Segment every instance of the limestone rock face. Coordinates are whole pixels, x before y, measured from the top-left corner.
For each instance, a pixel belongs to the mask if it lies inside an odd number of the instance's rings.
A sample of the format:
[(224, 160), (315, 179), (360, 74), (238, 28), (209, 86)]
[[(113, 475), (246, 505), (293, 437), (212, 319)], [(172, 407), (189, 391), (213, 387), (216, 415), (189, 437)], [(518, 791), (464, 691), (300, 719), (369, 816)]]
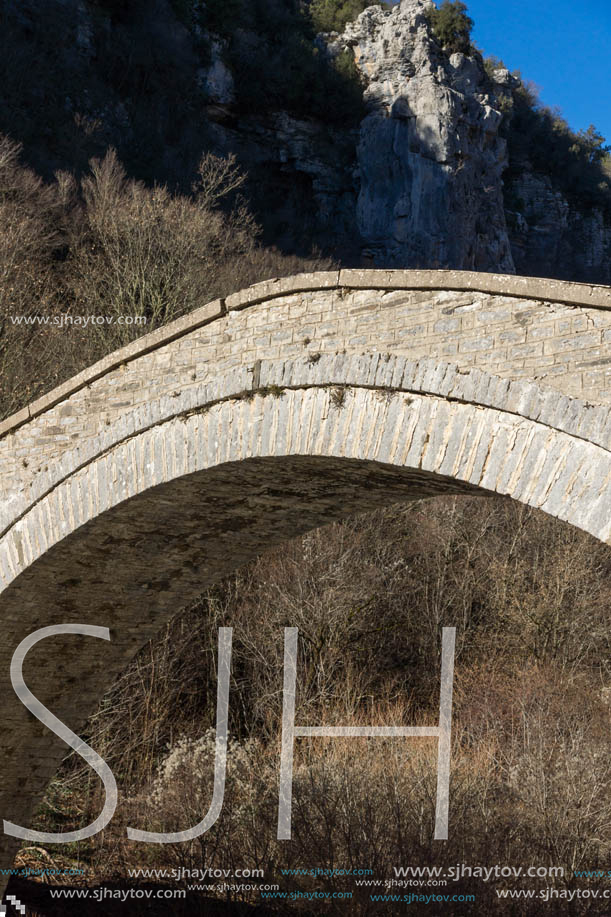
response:
[(200, 88), (206, 95), (211, 103), (222, 105), (229, 105), (235, 101), (234, 80), (232, 72), (225, 63), (222, 56), (224, 48), (223, 42), (216, 40), (212, 40), (210, 49), (211, 61), (208, 67), (198, 72), (198, 84)]
[(449, 57), (441, 52), (429, 29), (425, 11), (433, 5), (429, 0), (406, 0), (390, 11), (371, 6), (328, 45), (332, 56), (349, 47), (366, 84), (364, 96), (370, 110), (361, 125), (357, 148), (358, 200), (356, 214), (358, 230), (376, 263), (406, 267), (431, 266), (511, 272), (515, 271), (504, 216), (501, 174), (506, 164), (506, 143), (498, 134), (502, 116), (480, 60), (457, 53)]
[(602, 211), (595, 208), (586, 213), (575, 210), (560, 191), (554, 189), (548, 176), (525, 172), (511, 182), (509, 198), (513, 209), (508, 210), (507, 216), (515, 262), (519, 273), (561, 277), (610, 284), (611, 280), (611, 226), (605, 222)]
[(238, 120), (221, 119), (209, 128), (217, 149), (223, 152), (234, 152), (247, 168), (250, 178), (248, 189), (249, 200), (274, 243), (299, 251), (304, 239), (315, 238), (323, 247), (350, 252), (360, 251), (361, 241), (355, 228), (357, 192), (355, 181), (355, 151), (358, 134), (355, 130), (337, 129), (322, 125), (315, 120), (295, 118), (284, 111), (265, 118), (259, 115), (242, 117)]

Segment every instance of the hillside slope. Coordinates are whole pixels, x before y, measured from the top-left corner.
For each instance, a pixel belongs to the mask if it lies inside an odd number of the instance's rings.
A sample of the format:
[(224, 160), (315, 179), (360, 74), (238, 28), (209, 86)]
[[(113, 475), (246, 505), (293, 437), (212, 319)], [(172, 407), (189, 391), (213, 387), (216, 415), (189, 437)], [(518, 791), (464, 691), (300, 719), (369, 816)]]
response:
[[(197, 0), (0, 0), (0, 132), (22, 143), (29, 163), (48, 179), (58, 168), (83, 173), (90, 158), (113, 146), (131, 176), (189, 191), (202, 150), (236, 154), (251, 178), (245, 190), (264, 231), (264, 241), (287, 252), (307, 253), (314, 245), (349, 264), (404, 267), (440, 267), (526, 273), (611, 283), (611, 179), (590, 147), (572, 150), (571, 136), (551, 125), (541, 143), (546, 155), (530, 158), (524, 126), (532, 114), (538, 131), (546, 119), (533, 102), (524, 115), (525, 87), (502, 66), (491, 69), (473, 47), (465, 53), (443, 47), (430, 25), (431, 0), (404, 0), (394, 8), (371, 6), (341, 32), (319, 36), (296, 0), (201, 2)], [(568, 182), (567, 160), (576, 175)]]

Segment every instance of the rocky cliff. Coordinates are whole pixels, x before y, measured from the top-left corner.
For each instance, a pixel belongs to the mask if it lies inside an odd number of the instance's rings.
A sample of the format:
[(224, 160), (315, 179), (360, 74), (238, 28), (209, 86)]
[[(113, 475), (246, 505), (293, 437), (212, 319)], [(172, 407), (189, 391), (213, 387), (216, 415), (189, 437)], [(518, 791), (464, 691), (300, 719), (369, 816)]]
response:
[(507, 184), (509, 190), (506, 217), (513, 256), (518, 274), (538, 275), (611, 284), (611, 225), (601, 207), (592, 207), (585, 209), (572, 206), (560, 190), (556, 189), (548, 176), (527, 171)]
[[(212, 62), (205, 78), (218, 121), (215, 132), (218, 145), (238, 152), (243, 161), (264, 167), (261, 177), (268, 198), (275, 199), (271, 185), (309, 191), (316, 210), (310, 223), (323, 245), (341, 241), (352, 256), (384, 267), (445, 267), (510, 272), (515, 271), (504, 214), (502, 173), (506, 165), (506, 142), (498, 135), (502, 116), (481, 61), (458, 53), (447, 57), (432, 38), (425, 13), (432, 0), (405, 0), (391, 11), (371, 6), (340, 35), (319, 36), (320, 51), (332, 59), (349, 50), (361, 75), (367, 112), (358, 129), (339, 131), (284, 114), (267, 119), (242, 117), (238, 124), (229, 124), (233, 90), (230, 75), (218, 55)], [(286, 190), (294, 212), (301, 215), (310, 209)]]
[[(44, 174), (59, 168), (83, 169), (90, 155), (100, 155), (108, 145), (114, 145), (132, 173), (148, 181), (159, 180), (189, 188), (196, 159), (203, 148), (236, 153), (250, 176), (248, 195), (265, 232), (265, 241), (287, 250), (304, 250), (316, 245), (350, 264), (402, 267), (440, 267), (526, 273), (611, 283), (611, 226), (601, 207), (579, 208), (546, 177), (527, 166), (509, 178), (505, 121), (514, 79), (506, 70), (488, 73), (479, 54), (446, 53), (434, 38), (427, 16), (433, 0), (405, 0), (390, 10), (370, 6), (340, 35), (333, 33), (315, 38), (318, 55), (330, 63), (347, 60), (362, 84), (364, 107), (356, 119), (321, 118), (321, 100), (315, 113), (286, 110), (274, 98), (254, 108), (244, 101), (240, 54), (264, 62), (269, 49), (254, 22), (232, 22), (222, 35), (205, 31), (194, 19), (182, 21), (177, 12), (190, 4), (158, 0), (145, 4), (123, 0), (0, 0), (0, 130), (23, 142), (30, 161)], [(47, 20), (58, 25), (64, 40), (52, 42)], [(295, 74), (274, 73), (275, 85), (295, 79)]]
[(370, 110), (360, 126), (357, 148), (357, 172), (358, 188), (356, 216), (357, 228), (377, 261), (398, 266), (432, 266), (512, 272), (514, 268), (503, 210), (502, 173), (506, 165), (506, 142), (498, 136), (502, 115), (481, 62), (457, 52), (447, 57), (432, 38), (426, 16), (432, 0), (405, 0), (391, 11), (370, 7), (330, 45), (331, 53), (350, 48), (366, 85), (364, 96)]
[[(433, 0), (404, 0), (393, 9), (368, 8), (340, 34), (318, 36), (319, 47), (333, 59), (350, 51), (361, 76), (367, 112), (358, 129), (333, 133), (314, 122), (276, 115), (264, 129), (260, 119), (242, 118), (236, 130), (216, 132), (222, 146), (240, 150), (243, 159), (263, 165), (261, 189), (274, 199), (272, 184), (283, 189), (286, 226), (288, 209), (300, 215), (292, 227), (304, 229), (302, 221), (308, 213), (308, 229), (323, 246), (344, 244), (341, 252), (378, 266), (447, 267), (521, 273), (611, 283), (611, 226), (602, 208), (581, 208), (570, 202), (546, 175), (536, 173), (526, 163), (520, 175), (504, 180), (508, 163), (507, 146), (501, 127), (518, 82), (506, 69), (488, 74), (479, 55), (445, 54), (432, 36), (426, 13)], [(225, 106), (231, 97), (231, 76), (226, 70), (216, 100)], [(210, 68), (211, 87), (222, 67), (217, 60)], [(298, 188), (301, 202), (294, 197)]]

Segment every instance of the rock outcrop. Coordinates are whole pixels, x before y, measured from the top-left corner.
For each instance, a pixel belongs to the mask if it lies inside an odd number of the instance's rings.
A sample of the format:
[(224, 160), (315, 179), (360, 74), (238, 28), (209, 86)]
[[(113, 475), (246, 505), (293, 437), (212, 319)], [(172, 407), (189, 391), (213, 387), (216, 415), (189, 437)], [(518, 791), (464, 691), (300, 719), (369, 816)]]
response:
[(371, 6), (329, 45), (332, 54), (349, 47), (366, 83), (364, 96), (370, 111), (361, 126), (357, 150), (358, 178), (357, 226), (376, 262), (405, 267), (428, 266), (513, 272), (514, 266), (505, 222), (501, 176), (506, 164), (506, 143), (498, 134), (502, 118), (480, 59), (457, 53), (447, 57), (432, 38), (426, 16), (432, 0), (406, 0), (390, 11)]
[(561, 192), (554, 188), (548, 176), (526, 172), (513, 180), (509, 186), (507, 217), (513, 254), (518, 273), (548, 276), (609, 284), (611, 280), (611, 226), (605, 219), (602, 210), (594, 208), (586, 212), (576, 209)]
[[(315, 203), (309, 226), (322, 246), (349, 247), (354, 261), (393, 267), (448, 267), (506, 272), (515, 272), (504, 213), (502, 172), (506, 166), (506, 143), (498, 134), (502, 117), (480, 59), (457, 53), (448, 58), (432, 38), (426, 15), (431, 0), (404, 0), (392, 10), (369, 7), (340, 35), (318, 36), (319, 49), (333, 58), (347, 51), (352, 54), (364, 83), (364, 97), (368, 111), (358, 130), (338, 131), (283, 114), (266, 119), (243, 117), (236, 123), (218, 124), (215, 132), (220, 148), (236, 151), (243, 162), (259, 165), (268, 200), (274, 198), (273, 182), (283, 185), (290, 174), (288, 195), (299, 222)], [(225, 99), (212, 93), (211, 104), (223, 105)], [(301, 204), (294, 199), (296, 188), (305, 193)], [(214, 60), (211, 75), (219, 67)]]
[(249, 201), (264, 229), (264, 241), (288, 250), (306, 253), (312, 242), (323, 249), (332, 251), (348, 263), (359, 263), (363, 242), (356, 227), (356, 211), (358, 192), (355, 151), (358, 138), (358, 131), (337, 129), (310, 119), (300, 119), (283, 112), (262, 116), (243, 116), (238, 119), (232, 118), (224, 107), (211, 104), (208, 109), (216, 121), (210, 125), (210, 135), (217, 150), (222, 153), (233, 152), (245, 167), (249, 176), (247, 190)]

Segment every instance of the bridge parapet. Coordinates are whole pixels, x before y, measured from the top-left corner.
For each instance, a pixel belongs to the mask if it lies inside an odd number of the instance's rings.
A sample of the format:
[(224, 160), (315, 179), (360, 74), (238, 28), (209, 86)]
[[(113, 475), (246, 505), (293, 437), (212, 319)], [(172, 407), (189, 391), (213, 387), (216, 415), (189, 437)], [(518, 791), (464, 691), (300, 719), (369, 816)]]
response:
[(226, 298), (211, 303), (113, 353), (0, 425), (0, 490), (5, 502), (83, 443), (100, 440), (106, 429), (161, 398), (178, 399), (188, 390), (213, 381), (218, 375), (241, 367), (255, 384), (259, 360), (296, 360), (304, 357), (314, 363), (321, 354), (384, 353), (455, 364), (460, 370), (480, 369), (504, 379), (532, 381), (568, 398), (602, 405), (611, 404), (611, 288), (532, 278), (453, 271), (363, 271), (345, 270), (301, 275), (261, 283)]

